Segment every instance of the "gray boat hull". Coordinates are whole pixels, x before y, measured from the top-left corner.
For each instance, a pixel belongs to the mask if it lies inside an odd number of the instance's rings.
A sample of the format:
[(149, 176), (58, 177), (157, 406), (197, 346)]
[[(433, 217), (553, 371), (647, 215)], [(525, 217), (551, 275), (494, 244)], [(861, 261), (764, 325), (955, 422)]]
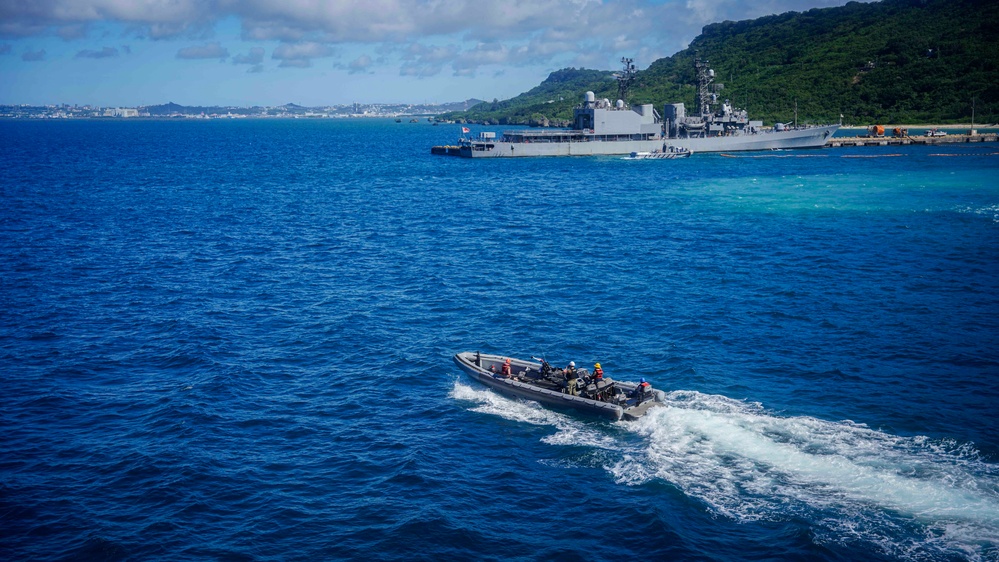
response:
[(572, 139), (565, 142), (508, 142), (500, 140), (470, 140), (460, 146), (460, 156), (473, 158), (496, 157), (581, 156), (608, 155), (627, 155), (633, 152), (650, 152), (661, 149), (666, 145), (687, 149), (695, 153), (716, 152), (731, 152), (809, 148), (822, 148), (840, 125), (828, 125), (807, 128), (739, 134), (724, 136), (643, 140), (600, 140), (600, 136), (566, 137)]
[[(540, 372), (541, 364), (517, 359), (511, 359), (513, 378), (507, 378), (500, 375), (506, 357), (472, 352), (461, 352), (453, 356), (454, 363), (470, 377), (505, 396), (527, 399), (558, 408), (569, 408), (606, 419), (616, 421), (622, 419), (637, 419), (646, 413), (650, 408), (661, 405), (664, 396), (661, 391), (654, 391), (654, 399), (647, 400), (639, 404), (629, 401), (624, 406), (585, 398), (543, 388), (517, 380), (519, 375), (525, 375)], [(634, 389), (635, 383), (613, 381), (621, 390), (629, 391)]]

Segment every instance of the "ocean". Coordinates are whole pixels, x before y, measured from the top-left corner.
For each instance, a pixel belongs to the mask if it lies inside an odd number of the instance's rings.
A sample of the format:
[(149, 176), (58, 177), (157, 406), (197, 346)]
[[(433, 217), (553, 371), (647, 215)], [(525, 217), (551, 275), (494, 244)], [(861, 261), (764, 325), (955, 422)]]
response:
[[(627, 161), (617, 157), (476, 160), (431, 156), (430, 146), (455, 142), (461, 126), (369, 120), (0, 121), (0, 377), (0, 559), (9, 560), (914, 560), (999, 560), (999, 145), (989, 144), (848, 148), (692, 157), (673, 161)], [(637, 421), (613, 423), (498, 396), (458, 372), (451, 355), (474, 350), (590, 367), (598, 361), (613, 379), (649, 381), (667, 394), (667, 406)]]

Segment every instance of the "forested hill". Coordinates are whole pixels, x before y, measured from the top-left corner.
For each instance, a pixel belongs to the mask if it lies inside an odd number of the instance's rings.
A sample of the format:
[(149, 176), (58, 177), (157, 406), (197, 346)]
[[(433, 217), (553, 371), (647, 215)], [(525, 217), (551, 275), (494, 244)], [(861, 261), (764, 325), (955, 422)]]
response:
[[(846, 124), (969, 122), (974, 99), (976, 123), (999, 122), (999, 3), (992, 0), (885, 0), (874, 3), (852, 2), (842, 7), (793, 12), (751, 20), (709, 24), (687, 49), (657, 61), (637, 75), (629, 97), (629, 103), (653, 103), (660, 109), (663, 103), (681, 101), (696, 108), (694, 58), (708, 59), (716, 74), (716, 83), (725, 84), (719, 95), (748, 110), (752, 118), (769, 122), (793, 120), (796, 103), (799, 122), (837, 122), (841, 113)], [(453, 117), (483, 122), (532, 124), (571, 119), (572, 109), (589, 89), (599, 97), (615, 98), (618, 89), (610, 71), (565, 69), (551, 74), (541, 85), (510, 100), (488, 102)]]

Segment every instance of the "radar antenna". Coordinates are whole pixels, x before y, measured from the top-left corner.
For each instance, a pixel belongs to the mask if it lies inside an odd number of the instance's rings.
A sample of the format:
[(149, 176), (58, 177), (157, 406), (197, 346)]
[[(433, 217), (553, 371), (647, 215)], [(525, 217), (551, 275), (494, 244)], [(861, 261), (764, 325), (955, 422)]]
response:
[(618, 99), (627, 102), (627, 93), (635, 78), (636, 70), (633, 59), (624, 57), (620, 60), (623, 65), (623, 71), (614, 75), (618, 81), (618, 90), (619, 92)]

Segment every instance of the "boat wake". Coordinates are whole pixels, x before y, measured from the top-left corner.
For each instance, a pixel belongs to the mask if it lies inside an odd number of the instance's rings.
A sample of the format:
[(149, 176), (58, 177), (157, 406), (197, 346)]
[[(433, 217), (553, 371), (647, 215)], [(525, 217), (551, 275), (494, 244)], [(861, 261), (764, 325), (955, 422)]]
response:
[(611, 436), (578, 418), (547, 409), (534, 402), (509, 399), (487, 389), (476, 389), (456, 381), (452, 394), (453, 398), (476, 403), (470, 411), (494, 415), (513, 421), (522, 422), (538, 426), (549, 426), (558, 430), (554, 435), (546, 436), (542, 441), (555, 445), (574, 445), (616, 451), (620, 449), (618, 441)]
[(920, 437), (900, 437), (848, 421), (832, 422), (804, 416), (780, 416), (751, 403), (690, 391), (668, 392), (666, 407), (656, 409), (640, 420), (608, 425), (582, 421), (523, 402), (508, 400), (489, 391), (478, 391), (456, 382), (454, 397), (475, 402), (473, 410), (538, 425), (551, 425), (557, 432), (544, 438), (546, 444), (599, 447), (605, 460), (603, 466), (620, 484), (639, 485), (655, 481), (670, 483), (717, 514), (739, 521), (787, 521), (798, 517), (811, 522), (813, 539), (818, 543), (876, 549), (887, 556), (908, 559), (935, 559), (957, 556), (970, 559), (993, 559), (999, 550), (999, 465), (987, 462), (969, 445)]

